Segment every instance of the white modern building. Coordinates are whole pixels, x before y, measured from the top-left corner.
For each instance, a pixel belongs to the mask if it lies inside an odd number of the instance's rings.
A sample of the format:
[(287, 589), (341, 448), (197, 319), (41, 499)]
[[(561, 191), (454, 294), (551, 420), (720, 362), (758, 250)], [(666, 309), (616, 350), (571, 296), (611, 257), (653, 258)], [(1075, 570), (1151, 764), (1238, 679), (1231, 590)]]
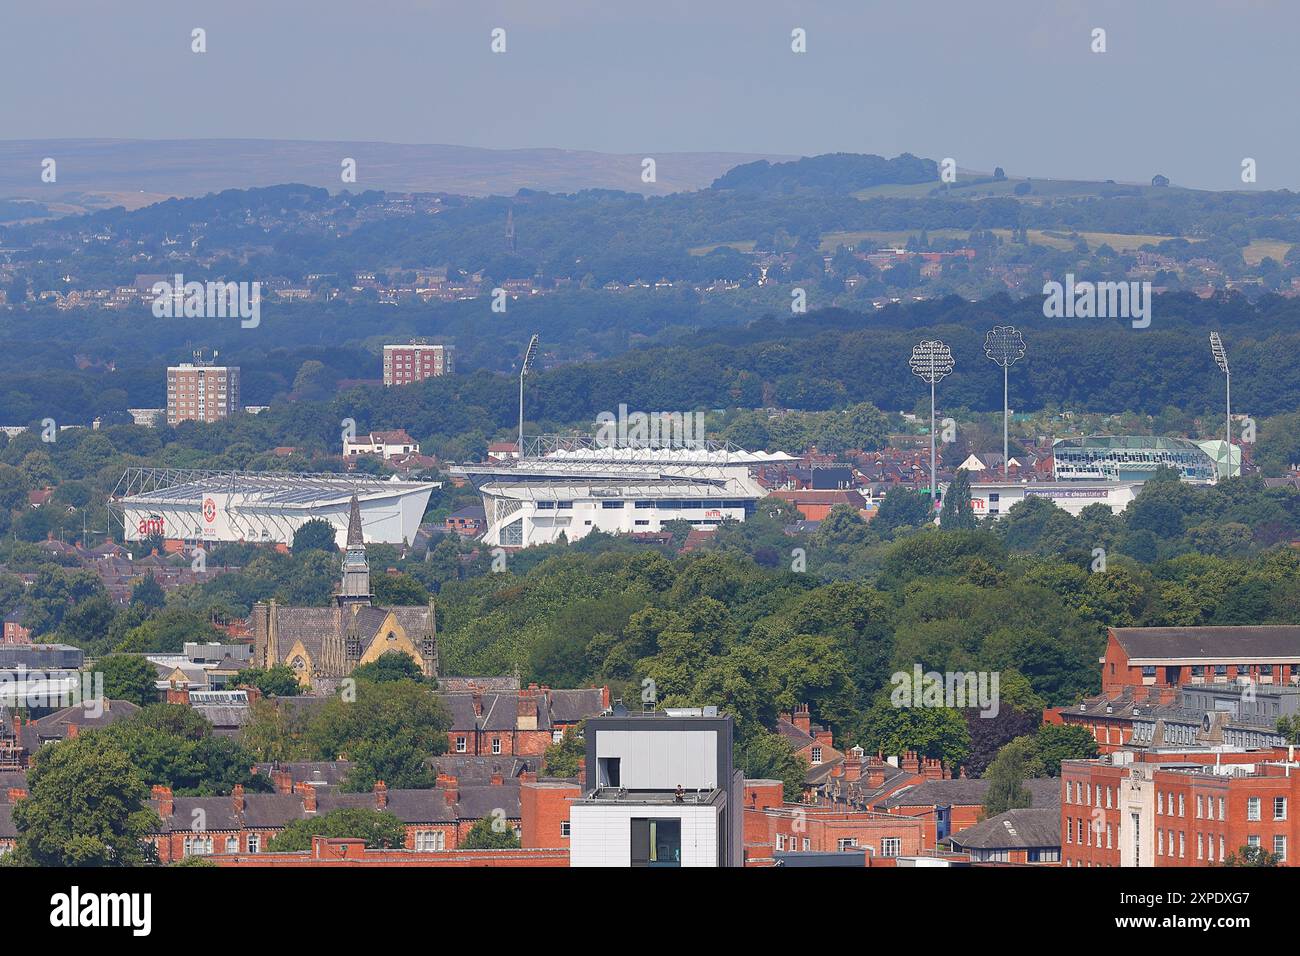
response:
[(658, 532), (670, 520), (687, 520), (696, 528), (711, 528), (727, 520), (743, 521), (767, 493), (752, 472), (760, 464), (796, 460), (783, 453), (750, 452), (715, 443), (673, 448), (605, 447), (590, 439), (531, 439), (522, 459), (452, 468), (452, 474), (470, 478), (482, 494), (487, 525), (483, 540), (488, 546), (523, 547), (562, 540), (575, 541), (596, 530), (608, 533)]
[(976, 517), (1004, 515), (1014, 505), (1030, 497), (1042, 497), (1076, 517), (1088, 506), (1094, 504), (1104, 504), (1114, 513), (1119, 514), (1134, 500), (1143, 485), (1141, 481), (1106, 481), (1012, 482), (972, 483), (971, 498)]
[(583, 797), (570, 806), (570, 865), (574, 867), (651, 867), (660, 868), (741, 866), (743, 862), (743, 774), (732, 767), (733, 720), (711, 708), (685, 708), (632, 716), (619, 706), (610, 714), (588, 719), (585, 731), (587, 754)]
[(137, 541), (155, 536), (195, 544), (207, 542), (241, 542), (291, 545), (295, 531), (310, 519), (322, 518), (334, 526), (338, 545), (345, 545), (352, 497), (358, 497), (365, 542), (399, 544), (413, 542), (435, 483), (394, 481), (359, 475), (307, 474), (272, 472), (220, 472), (179, 469), (137, 468), (128, 470), (120, 480), (111, 502), (123, 517), (126, 541)]

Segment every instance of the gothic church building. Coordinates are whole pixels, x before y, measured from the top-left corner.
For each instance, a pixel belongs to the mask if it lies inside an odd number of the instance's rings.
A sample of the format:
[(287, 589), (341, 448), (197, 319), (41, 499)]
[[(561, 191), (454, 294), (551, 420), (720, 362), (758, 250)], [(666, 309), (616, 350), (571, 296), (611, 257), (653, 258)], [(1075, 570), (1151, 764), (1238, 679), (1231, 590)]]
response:
[(286, 663), (296, 672), (300, 685), (326, 691), (360, 664), (368, 663), (391, 651), (406, 653), (418, 663), (427, 676), (436, 677), (438, 668), (435, 605), (382, 608), (373, 605), (358, 499), (352, 497), (341, 587), (331, 607), (282, 607), (274, 600), (254, 604), (249, 622), (254, 638), (254, 665), (264, 668)]

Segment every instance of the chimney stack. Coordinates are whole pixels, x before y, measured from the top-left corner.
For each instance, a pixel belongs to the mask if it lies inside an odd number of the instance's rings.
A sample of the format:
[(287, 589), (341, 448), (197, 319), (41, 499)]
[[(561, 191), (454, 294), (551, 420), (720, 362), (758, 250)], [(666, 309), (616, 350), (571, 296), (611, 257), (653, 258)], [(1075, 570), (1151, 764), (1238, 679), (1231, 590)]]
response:
[(233, 811), (237, 814), (243, 814), (245, 807), (245, 803), (244, 788), (242, 784), (236, 784), (232, 790), (232, 805)]
[(288, 794), (293, 792), (292, 774), (287, 770), (281, 769), (271, 770), (271, 780), (272, 780), (275, 792), (281, 794)]
[(302, 795), (305, 813), (317, 813), (317, 795), (315, 787), (310, 785), (304, 785), (300, 791)]
[(448, 773), (439, 773), (436, 780), (436, 788), (445, 790), (446, 804), (453, 805), (458, 802), (459, 797), (458, 786), (458, 780), (456, 776)]
[(920, 774), (920, 760), (918, 754), (914, 751), (909, 750), (904, 753), (901, 766), (904, 771), (913, 774)]
[(808, 705), (799, 703), (796, 707), (791, 717), (791, 723), (802, 732), (811, 736), (811, 718)]
[(376, 808), (381, 810), (387, 807), (388, 803), (388, 790), (386, 784), (383, 780), (377, 780), (373, 788), (375, 798)]
[(152, 786), (152, 796), (154, 800), (158, 802), (158, 812), (161, 817), (166, 818), (172, 816), (174, 812), (174, 805), (173, 792), (171, 788), (159, 785)]

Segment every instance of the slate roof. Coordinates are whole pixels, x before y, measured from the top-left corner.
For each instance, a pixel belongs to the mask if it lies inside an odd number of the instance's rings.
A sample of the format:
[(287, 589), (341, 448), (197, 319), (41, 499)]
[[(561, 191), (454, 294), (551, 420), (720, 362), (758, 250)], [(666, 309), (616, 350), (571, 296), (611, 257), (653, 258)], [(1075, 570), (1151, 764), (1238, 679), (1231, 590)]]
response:
[(280, 657), (286, 660), (295, 643), (300, 642), (315, 661), (323, 661), (325, 641), (329, 637), (345, 638), (354, 629), (364, 648), (377, 636), (390, 610), (410, 638), (418, 642), (424, 635), (434, 633), (435, 625), (434, 612), (427, 606), (409, 606), (386, 608), (363, 605), (348, 607), (276, 607), (277, 645)]
[(12, 788), (27, 790), (28, 786), (27, 772), (23, 770), (0, 771), (0, 804), (8, 803), (8, 791)]
[(97, 715), (80, 705), (65, 708), (23, 725), (21, 733), (23, 746), (30, 753), (36, 752), (43, 743), (66, 738), (70, 726), (76, 725), (79, 731), (104, 727), (139, 710), (138, 706), (128, 701), (103, 699), (101, 712)]
[(950, 841), (955, 847), (975, 849), (1015, 849), (1059, 847), (1061, 842), (1060, 827), (1060, 813), (1058, 808), (1045, 807), (1009, 810), (969, 827), (950, 837)]
[[(290, 794), (268, 793), (249, 793), (245, 795), (243, 812), (237, 812), (232, 796), (196, 797), (173, 797), (173, 813), (162, 820), (162, 832), (190, 832), (196, 820), (202, 820), (204, 829), (209, 832), (235, 831), (247, 829), (281, 829), (294, 820), (309, 818), (301, 792)], [(448, 802), (446, 789), (394, 789), (387, 792), (386, 810), (406, 824), (446, 823), (490, 817), (502, 809), (506, 819), (520, 819), (520, 788), (518, 779), (507, 779), (500, 785), (482, 784), (457, 787), (457, 799), (453, 804)], [(317, 795), (316, 817), (344, 807), (379, 808), (374, 792), (353, 793), (325, 792)], [(160, 800), (154, 799), (150, 803), (156, 813), (160, 807)], [(0, 803), (0, 814), (7, 814), (9, 805)]]
[(12, 806), (6, 802), (0, 805), (0, 839), (16, 840), (18, 835), (15, 825), (12, 818)]
[(1300, 662), (1300, 625), (1263, 625), (1259, 626), (1235, 626), (1111, 628), (1114, 637), (1131, 659), (1200, 659), (1210, 661), (1229, 661), (1268, 658)]
[[(986, 778), (960, 778), (953, 779), (927, 780), (915, 786), (909, 787), (877, 803), (877, 807), (883, 809), (905, 806), (982, 806), (989, 783)], [(1050, 777), (1025, 780), (1025, 786), (1031, 794), (1031, 805), (1038, 808), (1059, 807), (1061, 785), (1059, 779)]]

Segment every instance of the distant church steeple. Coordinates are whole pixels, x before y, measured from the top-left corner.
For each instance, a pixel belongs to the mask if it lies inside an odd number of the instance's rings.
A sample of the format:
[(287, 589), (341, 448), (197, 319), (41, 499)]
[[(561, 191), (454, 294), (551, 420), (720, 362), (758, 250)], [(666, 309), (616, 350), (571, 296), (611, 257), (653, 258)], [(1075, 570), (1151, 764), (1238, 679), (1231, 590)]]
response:
[(516, 236), (515, 227), (513, 221), (513, 210), (511, 206), (508, 210), (505, 235), (507, 248), (512, 253), (516, 251)]
[(360, 510), (358, 498), (353, 494), (350, 503), (350, 512), (345, 554), (343, 560), (342, 586), (336, 598), (341, 607), (356, 604), (370, 605), (372, 596), (370, 588), (369, 569), (362, 529)]

